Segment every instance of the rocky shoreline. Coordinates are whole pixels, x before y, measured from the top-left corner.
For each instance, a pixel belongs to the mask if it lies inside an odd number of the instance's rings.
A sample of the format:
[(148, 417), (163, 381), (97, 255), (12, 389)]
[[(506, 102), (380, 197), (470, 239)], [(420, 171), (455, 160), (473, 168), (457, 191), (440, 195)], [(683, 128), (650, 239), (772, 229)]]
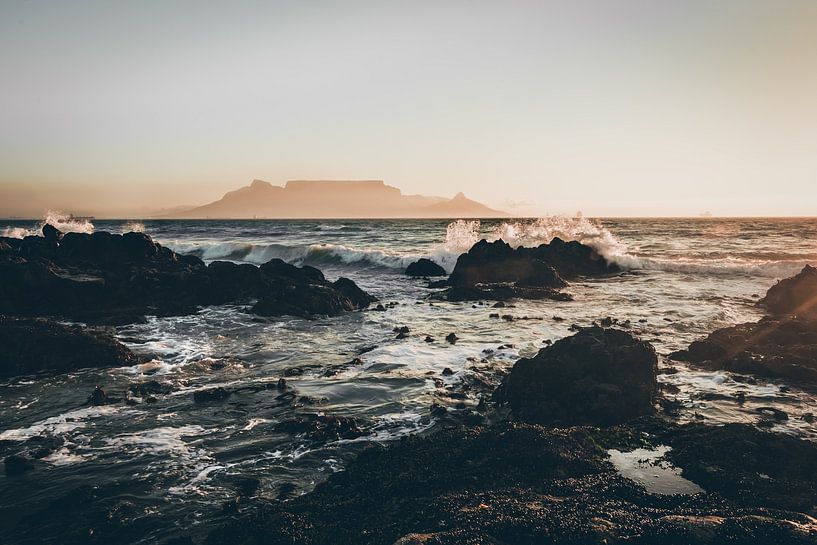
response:
[[(652, 345), (610, 318), (542, 348), (534, 357), (520, 358), (507, 374), (461, 384), (480, 402), (453, 412), (434, 404), (429, 413), (438, 422), (433, 431), (382, 446), (372, 440), (350, 465), (299, 497), (284, 486), (276, 499), (258, 497), (251, 482), (223, 509), (227, 522), (171, 543), (452, 545), (473, 544), (625, 543), (630, 544), (817, 543), (817, 444), (744, 424), (719, 426), (680, 423), (657, 409), (666, 403), (658, 384), (659, 357)], [(143, 361), (114, 338), (111, 330), (67, 324), (63, 321), (117, 324), (138, 322), (148, 315), (189, 314), (204, 305), (235, 304), (260, 317), (293, 316), (311, 318), (367, 308), (375, 299), (346, 278), (329, 283), (319, 269), (272, 260), (259, 267), (216, 261), (207, 265), (197, 258), (177, 254), (141, 234), (63, 234), (47, 225), (42, 236), (0, 240), (0, 379), (40, 373), (65, 373), (82, 367), (129, 366)], [(797, 276), (774, 285), (760, 302), (769, 314), (758, 322), (718, 330), (669, 357), (707, 369), (722, 369), (776, 378), (808, 387), (817, 385), (817, 330), (815, 269), (807, 267)], [(573, 278), (613, 275), (619, 270), (585, 245), (554, 239), (549, 245), (515, 249), (502, 242), (480, 241), (458, 259), (455, 269), (430, 299), (504, 301), (518, 298), (571, 300), (563, 290)], [(277, 421), (273, 430), (317, 441), (366, 441), (370, 429), (355, 419), (316, 412)], [(310, 405), (285, 379), (303, 371), (293, 367), (291, 373), (257, 386), (197, 389), (192, 400), (200, 407), (215, 406), (243, 393), (271, 392), (279, 404)], [(100, 388), (91, 393), (88, 404), (145, 403), (172, 392), (172, 385), (152, 381), (132, 384), (122, 399), (109, 396)], [(36, 468), (37, 460), (60, 446), (35, 441), (4, 461), (9, 478)], [(115, 540), (119, 529), (114, 517), (103, 516), (63, 540), (71, 544)], [(655, 471), (684, 486), (671, 491), (654, 489), (642, 477)], [(406, 273), (416, 277), (440, 275), (439, 267), (427, 260)], [(409, 332), (395, 327), (398, 339)]]

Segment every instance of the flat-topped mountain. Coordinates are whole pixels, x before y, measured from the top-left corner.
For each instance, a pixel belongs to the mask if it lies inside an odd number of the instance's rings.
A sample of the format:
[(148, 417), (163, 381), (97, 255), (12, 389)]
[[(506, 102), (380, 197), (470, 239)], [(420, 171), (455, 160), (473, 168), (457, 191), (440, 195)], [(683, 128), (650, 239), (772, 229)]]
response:
[(386, 184), (381, 180), (289, 180), (282, 188), (261, 180), (254, 180), (250, 185), (227, 193), (219, 200), (209, 204), (171, 214), (165, 217), (192, 218), (220, 218), (231, 219), (254, 218), (290, 219), (303, 218), (394, 218), (507, 217), (507, 213), (492, 209), (459, 193), (453, 199), (416, 195), (403, 195), (398, 188)]

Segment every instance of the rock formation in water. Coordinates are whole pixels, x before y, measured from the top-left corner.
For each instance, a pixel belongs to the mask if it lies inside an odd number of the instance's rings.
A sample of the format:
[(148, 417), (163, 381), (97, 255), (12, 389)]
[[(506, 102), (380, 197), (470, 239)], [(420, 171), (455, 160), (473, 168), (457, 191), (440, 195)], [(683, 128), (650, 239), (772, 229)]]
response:
[(200, 305), (258, 302), (257, 311), (265, 315), (291, 315), (308, 317), (364, 308), (374, 299), (346, 278), (329, 283), (320, 271), (311, 267), (298, 268), (275, 259), (261, 266), (223, 262), (205, 263), (197, 257), (178, 254), (153, 241), (147, 234), (133, 232), (121, 235), (104, 232), (63, 234), (46, 224), (43, 237), (29, 236), (22, 239), (0, 238), (0, 313), (21, 316), (55, 316), (90, 322), (127, 323), (143, 320), (145, 315), (176, 315), (194, 313)]
[(781, 281), (770, 288), (760, 304), (766, 307), (770, 314), (757, 322), (746, 323), (717, 330), (703, 339), (695, 341), (686, 349), (672, 353), (670, 358), (691, 363), (709, 369), (722, 369), (734, 372), (755, 374), (771, 378), (783, 378), (799, 384), (817, 385), (817, 269), (808, 265), (796, 276)]
[(648, 343), (635, 339), (626, 331), (591, 327), (540, 350), (534, 358), (519, 358), (494, 395), (496, 401), (509, 405), (515, 418), (526, 422), (550, 425), (612, 425), (655, 412), (654, 401), (658, 391), (657, 378), (657, 358), (654, 348)]
[(426, 258), (420, 258), (419, 260), (408, 265), (405, 271), (405, 275), (416, 277), (426, 277), (445, 276), (446, 272), (445, 269), (433, 261)]
[(450, 199), (416, 195), (404, 196), (398, 188), (390, 186), (379, 180), (340, 181), (330, 180), (300, 180), (290, 181), (283, 187), (255, 179), (250, 185), (228, 193), (221, 199), (212, 203), (168, 216), (179, 218), (230, 218), (234, 219), (257, 218), (283, 219), (294, 218), (418, 218), (508, 217), (507, 213), (492, 209), (478, 202), (468, 199), (461, 193)]
[(472, 246), (468, 252), (460, 255), (453, 271), (448, 280), (449, 289), (439, 296), (452, 301), (459, 301), (483, 299), (506, 300), (512, 298), (569, 300), (571, 295), (558, 291), (568, 285), (564, 278), (575, 278), (581, 276), (596, 276), (620, 272), (618, 266), (604, 258), (591, 247), (575, 241), (565, 242), (556, 236), (550, 243), (531, 248), (524, 247), (514, 248), (502, 240), (490, 242), (483, 239)]
[(66, 325), (43, 319), (18, 319), (0, 316), (0, 379), (39, 373), (61, 373), (74, 371), (83, 368), (91, 368), (135, 365), (143, 360), (114, 338), (110, 333), (72, 325)]

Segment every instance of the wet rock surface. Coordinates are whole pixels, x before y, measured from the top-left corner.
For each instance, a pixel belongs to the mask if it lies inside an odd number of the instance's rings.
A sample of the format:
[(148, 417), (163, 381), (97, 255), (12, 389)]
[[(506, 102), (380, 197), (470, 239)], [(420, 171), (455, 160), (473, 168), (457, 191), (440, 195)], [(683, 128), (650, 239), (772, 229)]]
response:
[(758, 302), (767, 308), (772, 315), (794, 315), (802, 317), (809, 317), (817, 319), (817, 268), (806, 264), (801, 272), (792, 277), (782, 280), (768, 290), (765, 296)]
[(22, 239), (2, 238), (3, 249), (0, 253), (0, 312), (11, 315), (30, 316), (62, 316), (80, 321), (122, 324), (144, 320), (144, 315), (174, 315), (194, 313), (200, 305), (258, 302), (257, 313), (269, 316), (290, 315), (299, 316), (334, 315), (344, 311), (364, 308), (375, 299), (362, 291), (349, 279), (328, 282), (319, 270), (309, 267), (296, 267), (275, 259), (261, 266), (218, 261), (207, 265), (197, 257), (178, 254), (162, 246), (143, 233), (130, 232), (122, 235), (105, 232), (64, 234), (46, 224), (43, 237), (29, 236)]
[(450, 287), (440, 297), (453, 301), (488, 299), (504, 301), (513, 298), (570, 300), (570, 296), (559, 291), (568, 285), (564, 278), (575, 278), (579, 276), (596, 276), (618, 272), (618, 267), (609, 262), (590, 247), (575, 241), (567, 243), (555, 237), (551, 243), (532, 248), (520, 247), (515, 249), (501, 239), (493, 242), (482, 240), (477, 243), (466, 253), (459, 256), (455, 268), (448, 280)]
[[(677, 427), (650, 420), (641, 427), (606, 431), (590, 428), (548, 429), (537, 425), (504, 423), (488, 427), (452, 427), (425, 438), (412, 437), (386, 448), (371, 446), (346, 471), (335, 474), (309, 494), (284, 502), (261, 502), (250, 512), (210, 534), (204, 543), (298, 543), (302, 544), (485, 543), (541, 544), (558, 543), (630, 543), (649, 544), (682, 543), (815, 543), (817, 528), (808, 514), (782, 509), (776, 494), (757, 490), (751, 503), (739, 505), (740, 494), (727, 484), (710, 493), (687, 496), (653, 495), (618, 474), (606, 460), (605, 447), (643, 441), (647, 432), (674, 437), (674, 446), (680, 453), (675, 459), (687, 473), (685, 451), (693, 451), (708, 441), (717, 446), (710, 448), (719, 460), (733, 455), (726, 445), (743, 437), (744, 456), (758, 456), (757, 432), (743, 427), (726, 430), (696, 426)], [(802, 454), (817, 455), (817, 446), (802, 441), (803, 453), (779, 448), (780, 467), (793, 469)], [(814, 501), (813, 472), (799, 491), (802, 502)], [(786, 488), (784, 480), (773, 485), (778, 493)], [(805, 474), (797, 469), (789, 478)], [(750, 469), (764, 469), (768, 463)]]
[(426, 258), (420, 258), (419, 260), (408, 265), (405, 271), (405, 275), (416, 277), (425, 277), (446, 276), (446, 270), (438, 264), (431, 260)]
[(127, 366), (134, 365), (144, 360), (114, 338), (110, 332), (71, 325), (66, 325), (48, 320), (26, 318), (22, 319), (0, 316), (0, 379), (39, 373), (62, 373), (84, 368)]
[(590, 327), (540, 350), (534, 358), (518, 360), (495, 394), (494, 399), (509, 406), (514, 416), (522, 421), (551, 425), (610, 425), (624, 422), (635, 417), (654, 413), (654, 398), (658, 391), (656, 376), (657, 356), (652, 346), (621, 330)]
[(754, 374), (772, 378), (779, 378), (817, 386), (817, 319), (779, 318), (766, 317), (755, 323), (747, 323), (717, 330), (702, 340), (695, 341), (686, 349), (670, 354), (670, 358), (691, 363), (709, 369), (721, 369), (733, 372)]
[(767, 308), (769, 314), (757, 322), (744, 323), (714, 331), (705, 338), (694, 342), (686, 349), (670, 353), (670, 358), (691, 363), (709, 369), (721, 369), (734, 372), (755, 374), (771, 378), (779, 378), (813, 386), (817, 385), (817, 268), (806, 265), (801, 272), (772, 286), (760, 303)]

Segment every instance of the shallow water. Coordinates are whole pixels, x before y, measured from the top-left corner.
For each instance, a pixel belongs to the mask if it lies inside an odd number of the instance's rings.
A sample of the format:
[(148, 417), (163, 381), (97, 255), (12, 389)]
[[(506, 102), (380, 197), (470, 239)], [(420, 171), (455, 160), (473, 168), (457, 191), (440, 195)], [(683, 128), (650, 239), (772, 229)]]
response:
[[(22, 440), (37, 436), (57, 437), (65, 443), (44, 462), (44, 468), (13, 479), (0, 476), (0, 517), (12, 531), (9, 539), (41, 536), (52, 539), (93, 511), (112, 509), (125, 528), (123, 543), (148, 543), (186, 531), (196, 532), (223, 516), (222, 503), (236, 495), (246, 477), (260, 478), (259, 494), (275, 498), (284, 483), (292, 484), (298, 494), (346, 465), (368, 439), (387, 441), (434, 427), (430, 409), (435, 403), (456, 410), (477, 403), (475, 396), (459, 386), (477, 376), (491, 383), (520, 356), (533, 356), (545, 343), (571, 334), (570, 324), (587, 325), (606, 316), (630, 321), (630, 329), (664, 355), (719, 327), (760, 318), (756, 301), (775, 280), (795, 273), (806, 263), (817, 263), (817, 219), (726, 219), (602, 220), (547, 218), (515, 222), (409, 220), (379, 221), (103, 221), (62, 227), (116, 231), (140, 228), (165, 245), (209, 259), (262, 263), (274, 257), (319, 267), (331, 279), (346, 275), (383, 301), (397, 304), (386, 312), (367, 311), (312, 321), (293, 319), (258, 321), (238, 306), (207, 307), (195, 316), (152, 319), (146, 324), (121, 327), (116, 333), (135, 351), (155, 357), (150, 363), (128, 368), (94, 370), (0, 384), (0, 456), (17, 451)], [(515, 245), (549, 242), (553, 236), (583, 241), (623, 266), (625, 272), (615, 277), (572, 282), (573, 302), (521, 301), (499, 312), (520, 318), (511, 322), (488, 317), (495, 310), (488, 304), (429, 302), (426, 281), (406, 278), (401, 269), (418, 257), (431, 257), (451, 271), (458, 255), (481, 237), (505, 239)], [(779, 432), (817, 439), (817, 429), (799, 417), (817, 407), (814, 394), (789, 385), (762, 380), (752, 383), (728, 373), (695, 370), (662, 360), (660, 381), (679, 403), (679, 419), (714, 423), (763, 421)], [(325, 443), (276, 431), (274, 425), (295, 414), (321, 413), (358, 417), (369, 437)], [(172, 383), (177, 390), (153, 403), (88, 408), (83, 402), (97, 383), (120, 398), (129, 384), (153, 379)], [(262, 385), (273, 382), (294, 366), (304, 374), (286, 378), (299, 396), (294, 403), (276, 390), (244, 391), (218, 403), (193, 404), (193, 391), (216, 386)], [(36, 227), (35, 222), (0, 222), (0, 229), (19, 236)], [(36, 526), (23, 518), (47, 508), (55, 501), (61, 516), (35, 516)], [(788, 420), (770, 420), (767, 406), (788, 412)], [(393, 328), (404, 324), (412, 330), (408, 339), (397, 340)], [(453, 331), (460, 338), (453, 346), (442, 339)]]

